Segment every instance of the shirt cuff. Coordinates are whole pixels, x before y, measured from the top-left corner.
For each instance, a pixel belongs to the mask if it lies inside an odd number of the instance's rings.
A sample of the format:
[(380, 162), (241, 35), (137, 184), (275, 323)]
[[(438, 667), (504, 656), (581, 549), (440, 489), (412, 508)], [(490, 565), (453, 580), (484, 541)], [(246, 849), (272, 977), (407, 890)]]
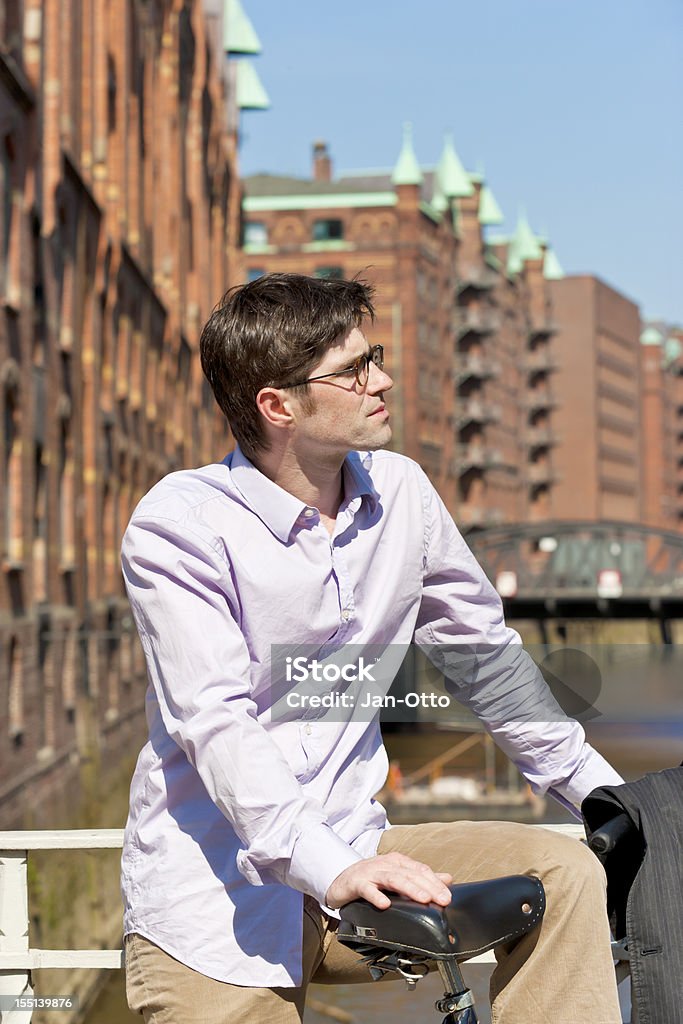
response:
[(585, 743), (583, 754), (582, 764), (578, 770), (566, 780), (560, 783), (556, 783), (547, 791), (561, 803), (572, 811), (577, 817), (581, 817), (580, 808), (585, 797), (596, 788), (605, 785), (621, 785), (625, 781), (600, 754), (589, 745)]
[(287, 875), (287, 884), (316, 898), (321, 905), (325, 905), (327, 892), (331, 884), (343, 870), (364, 858), (335, 833), (329, 825), (322, 823), (307, 829), (298, 837), (293, 850)]

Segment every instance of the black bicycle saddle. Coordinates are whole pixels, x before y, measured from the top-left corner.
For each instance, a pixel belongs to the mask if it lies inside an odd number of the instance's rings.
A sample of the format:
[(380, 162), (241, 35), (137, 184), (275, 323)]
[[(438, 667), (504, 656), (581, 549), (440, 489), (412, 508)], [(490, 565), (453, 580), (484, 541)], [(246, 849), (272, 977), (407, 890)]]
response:
[(541, 881), (534, 876), (514, 875), (479, 882), (451, 885), (452, 902), (445, 908), (435, 904), (421, 904), (391, 893), (392, 905), (386, 910), (379, 910), (365, 900), (352, 901), (340, 909), (341, 920), (337, 935), (338, 940), (349, 947), (374, 947), (418, 953), (436, 960), (454, 957), (458, 960), (464, 960), (522, 936), (538, 924), (545, 910), (545, 893)]

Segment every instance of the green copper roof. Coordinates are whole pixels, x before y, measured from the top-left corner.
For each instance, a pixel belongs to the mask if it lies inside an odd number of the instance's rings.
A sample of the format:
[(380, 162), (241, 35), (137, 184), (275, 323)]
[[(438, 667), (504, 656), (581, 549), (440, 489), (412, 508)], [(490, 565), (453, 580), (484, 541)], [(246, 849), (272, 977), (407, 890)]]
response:
[(543, 270), (545, 279), (550, 280), (561, 280), (565, 275), (563, 269), (553, 249), (548, 247), (545, 253)]
[(242, 110), (264, 110), (270, 108), (270, 100), (251, 61), (244, 59), (237, 61), (237, 74), (236, 99), (238, 108)]
[(649, 326), (641, 333), (640, 338), (641, 344), (650, 346), (651, 345), (661, 345), (664, 340), (663, 336), (654, 326)]
[(261, 53), (262, 49), (260, 42), (251, 22), (245, 13), (239, 0), (225, 0), (224, 9), (224, 28), (223, 47), (225, 52), (233, 54), (249, 54), (256, 55)]
[(524, 211), (520, 209), (515, 236), (517, 244), (517, 254), (519, 259), (523, 261), (531, 259), (538, 259), (542, 257), (543, 253), (538, 241), (529, 224)]
[(433, 194), (431, 200), (431, 204), (434, 210), (441, 214), (445, 212), (448, 208), (449, 203), (447, 198), (444, 194), (440, 181), (438, 173), (433, 174)]
[(669, 365), (679, 359), (683, 350), (683, 346), (677, 338), (671, 336), (667, 338), (664, 347), (664, 358), (667, 365)]
[(407, 122), (404, 126), (403, 133), (403, 143), (401, 151), (391, 177), (392, 184), (396, 186), (407, 185), (413, 185), (418, 186), (422, 184), (423, 176), (412, 144), (412, 124)]
[(447, 134), (444, 141), (444, 146), (437, 170), (443, 192), (449, 198), (471, 196), (474, 190), (471, 181), (460, 160), (455, 149), (451, 135)]
[(509, 244), (507, 271), (512, 274), (521, 272), (526, 260), (543, 258), (543, 251), (527, 220), (524, 210), (520, 208), (516, 230), (514, 235)]
[(504, 216), (491, 190), (487, 184), (483, 184), (480, 192), (479, 213), (479, 220), (482, 225), (498, 225), (504, 222)]
[(396, 205), (397, 197), (394, 191), (371, 193), (344, 193), (303, 195), (305, 194), (246, 196), (243, 201), (243, 208), (245, 212), (255, 213), (269, 211), (298, 210), (322, 210), (332, 208), (356, 208), (391, 207)]

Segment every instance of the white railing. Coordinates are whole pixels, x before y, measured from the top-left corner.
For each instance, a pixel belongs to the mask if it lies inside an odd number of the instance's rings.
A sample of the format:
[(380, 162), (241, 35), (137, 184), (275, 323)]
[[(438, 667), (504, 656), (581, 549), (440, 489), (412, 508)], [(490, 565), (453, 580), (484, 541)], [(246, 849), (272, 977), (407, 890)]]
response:
[[(0, 832), (0, 1024), (31, 1024), (31, 1009), (9, 1009), (9, 999), (13, 997), (31, 998), (34, 994), (30, 986), (29, 971), (38, 968), (65, 968), (121, 969), (124, 963), (122, 950), (71, 949), (67, 950), (29, 948), (27, 865), (29, 852), (34, 850), (97, 849), (122, 848), (123, 829), (85, 829)], [(584, 837), (583, 827), (579, 824), (534, 826), (557, 831), (580, 839)], [(467, 961), (467, 966), (496, 963), (492, 951)]]
[(29, 948), (29, 937), (27, 866), (29, 852), (34, 850), (99, 849), (122, 848), (123, 829), (86, 829), (82, 830), (57, 830), (0, 832), (0, 1024), (30, 1024), (32, 1009), (10, 1009), (10, 998), (19, 997), (29, 1003), (34, 994), (30, 985), (29, 970), (40, 968), (77, 968), (118, 969), (123, 966), (123, 950), (66, 950)]

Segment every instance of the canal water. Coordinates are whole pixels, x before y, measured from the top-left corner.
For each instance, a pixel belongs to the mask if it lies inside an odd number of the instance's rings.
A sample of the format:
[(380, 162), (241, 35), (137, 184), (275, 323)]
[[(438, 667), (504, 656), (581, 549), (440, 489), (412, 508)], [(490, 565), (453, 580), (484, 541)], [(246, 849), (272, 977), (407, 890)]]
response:
[[(442, 995), (438, 976), (430, 976), (419, 983), (415, 992), (409, 992), (403, 982), (379, 985), (331, 986), (312, 986), (304, 1024), (329, 1024), (334, 1021), (343, 1024), (415, 1024), (419, 1021), (437, 1021), (442, 1018), (433, 1010), (434, 1000)], [(602, 752), (626, 779), (635, 779), (646, 772), (678, 765), (683, 761), (683, 721), (680, 713), (683, 701), (665, 718), (661, 717), (661, 705), (658, 718), (652, 721), (585, 722), (586, 732), (591, 743)], [(89, 1012), (86, 1024), (133, 1024), (141, 1018), (130, 1013), (126, 1007), (123, 973), (116, 971)], [(479, 967), (474, 978), (468, 979), (474, 992), (481, 1024), (490, 1024), (487, 1000), (487, 981)], [(556, 822), (572, 820), (562, 808), (551, 801), (547, 809), (546, 822)], [(414, 740), (416, 748), (421, 746), (425, 762), (430, 756), (430, 735), (416, 734)]]

